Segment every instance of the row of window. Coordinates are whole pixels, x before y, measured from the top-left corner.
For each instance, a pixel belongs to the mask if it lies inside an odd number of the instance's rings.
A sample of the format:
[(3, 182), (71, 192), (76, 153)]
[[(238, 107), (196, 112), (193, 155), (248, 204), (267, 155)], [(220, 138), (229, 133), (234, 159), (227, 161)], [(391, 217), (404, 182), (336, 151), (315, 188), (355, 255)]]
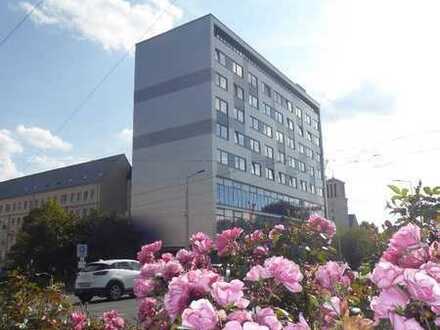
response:
[[(302, 120), (310, 126), (319, 131), (319, 123), (316, 119), (312, 119), (310, 115), (306, 113), (303, 114), (303, 110), (297, 106), (294, 108), (292, 102), (287, 99), (274, 89), (269, 86), (266, 82), (261, 82), (262, 91), (267, 97), (275, 99), (273, 100), (282, 107), (287, 109), (291, 113), (295, 113), (298, 118)], [(215, 50), (215, 55), (218, 62), (225, 67), (228, 67), (227, 62), (229, 60), (232, 64), (232, 70), (235, 74), (243, 79), (244, 73), (243, 67), (227, 56), (223, 52), (218, 49)], [(248, 81), (251, 90), (254, 90), (258, 92), (258, 79), (255, 75), (248, 71)], [(244, 99), (244, 94), (242, 89), (240, 88), (242, 92), (241, 95), (242, 95), (241, 99)], [(252, 104), (258, 105), (258, 100), (257, 100)], [(251, 100), (251, 97), (248, 98)], [(227, 87), (227, 80), (226, 85)]]
[[(10, 203), (0, 205), (0, 214), (5, 213), (12, 213), (18, 211), (24, 210), (24, 211), (28, 210), (39, 207), (37, 206), (42, 206), (44, 202), (48, 201), (49, 199), (58, 200), (58, 196), (54, 196), (39, 200), (38, 199), (21, 201)], [(70, 195), (64, 194), (59, 197), (59, 201), (61, 205), (65, 204), (69, 201), (72, 203), (82, 201), (93, 201), (95, 197), (95, 190), (91, 189), (90, 191), (88, 190), (80, 192), (72, 193)]]
[[(239, 170), (245, 172), (247, 171), (247, 163), (246, 159), (237, 155), (218, 149), (217, 152), (217, 160), (219, 163)], [(275, 170), (269, 167), (264, 167), (264, 177), (268, 180), (277, 182), (294, 188), (298, 188), (297, 178), (279, 171), (276, 178), (275, 175)], [(263, 168), (261, 163), (256, 161), (251, 161), (250, 168), (250, 174), (262, 177), (263, 174), (262, 169)], [(314, 183), (306, 183), (308, 182), (301, 179), (299, 188), (304, 191), (316, 194), (316, 188)], [(289, 165), (300, 170), (302, 172), (306, 173), (306, 166), (304, 162), (289, 157)], [(315, 176), (315, 169), (311, 165), (309, 168), (309, 173), (311, 176)]]
[[(242, 183), (228, 179), (218, 178), (217, 181), (216, 193), (217, 199), (217, 204), (222, 205), (244, 209), (249, 209), (259, 211), (263, 211), (264, 207), (276, 203), (280, 201), (284, 201), (296, 206), (316, 207), (317, 205), (287, 195), (274, 192), (243, 183)], [(307, 186), (306, 182), (303, 183), (304, 187)]]
[[(284, 124), (284, 117), (282, 113), (273, 109), (274, 108), (264, 102), (263, 113), (270, 118), (281, 124)], [(302, 137), (306, 137), (308, 141), (312, 142), (318, 146), (320, 145), (319, 137), (315, 135), (309, 131), (304, 132), (303, 124), (297, 124), (297, 133)], [(227, 102), (217, 97), (216, 96), (215, 102), (215, 106), (217, 110), (228, 114), (228, 106)], [(227, 90), (228, 88), (228, 82), (227, 78), (216, 72), (216, 85), (221, 88)], [(253, 108), (259, 110), (259, 101), (257, 97), (249, 93), (248, 98), (248, 104)], [(244, 98), (244, 90), (240, 87), (234, 83), (234, 92), (235, 96), (243, 100)], [(293, 120), (287, 117), (286, 122), (287, 127), (292, 131), (295, 131), (295, 125)], [(240, 122), (244, 123), (244, 111)]]

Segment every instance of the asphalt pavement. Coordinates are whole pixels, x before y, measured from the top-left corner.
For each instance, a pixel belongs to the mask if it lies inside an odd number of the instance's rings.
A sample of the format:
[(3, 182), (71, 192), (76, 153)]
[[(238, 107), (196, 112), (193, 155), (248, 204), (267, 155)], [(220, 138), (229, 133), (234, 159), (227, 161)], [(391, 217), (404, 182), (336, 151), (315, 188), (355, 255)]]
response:
[(137, 320), (137, 303), (135, 298), (128, 297), (124, 297), (120, 300), (116, 301), (109, 301), (108, 299), (100, 298), (95, 298), (90, 302), (84, 305), (81, 304), (79, 300), (74, 296), (70, 296), (74, 305), (76, 309), (81, 310), (87, 310), (89, 314), (93, 316), (98, 317), (102, 316), (102, 313), (113, 309), (121, 313), (126, 320), (132, 324), (136, 324)]

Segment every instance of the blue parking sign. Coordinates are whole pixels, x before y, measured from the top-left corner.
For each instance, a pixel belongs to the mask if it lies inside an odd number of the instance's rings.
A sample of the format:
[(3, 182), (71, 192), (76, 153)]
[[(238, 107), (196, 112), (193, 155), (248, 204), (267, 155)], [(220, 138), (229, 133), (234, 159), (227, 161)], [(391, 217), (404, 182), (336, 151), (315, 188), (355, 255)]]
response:
[(77, 244), (77, 257), (82, 259), (86, 257), (87, 257), (88, 249), (88, 248), (87, 244)]

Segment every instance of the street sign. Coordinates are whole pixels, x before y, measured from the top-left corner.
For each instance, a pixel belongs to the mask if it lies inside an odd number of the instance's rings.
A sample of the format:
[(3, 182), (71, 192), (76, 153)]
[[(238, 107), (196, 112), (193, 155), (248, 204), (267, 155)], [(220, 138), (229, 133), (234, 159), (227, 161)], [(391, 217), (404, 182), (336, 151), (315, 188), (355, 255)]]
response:
[(82, 259), (86, 257), (87, 257), (88, 252), (88, 248), (87, 244), (77, 244), (77, 257)]
[(78, 269), (84, 269), (86, 265), (85, 259), (84, 261), (83, 259), (79, 261), (78, 264)]

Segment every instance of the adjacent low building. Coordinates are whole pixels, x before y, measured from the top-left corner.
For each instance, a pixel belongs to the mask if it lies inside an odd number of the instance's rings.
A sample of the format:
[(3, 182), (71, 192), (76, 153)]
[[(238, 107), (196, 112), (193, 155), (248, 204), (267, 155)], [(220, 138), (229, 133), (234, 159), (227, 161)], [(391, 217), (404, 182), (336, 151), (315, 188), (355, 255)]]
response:
[(131, 171), (131, 167), (125, 155), (122, 154), (53, 170), (14, 179), (8, 181), (0, 182), (0, 264), (7, 252), (15, 243), (17, 234), (26, 216), (31, 210), (40, 206), (50, 199), (56, 200), (66, 210), (80, 216), (87, 216), (93, 209), (106, 213), (129, 214), (129, 187)]

